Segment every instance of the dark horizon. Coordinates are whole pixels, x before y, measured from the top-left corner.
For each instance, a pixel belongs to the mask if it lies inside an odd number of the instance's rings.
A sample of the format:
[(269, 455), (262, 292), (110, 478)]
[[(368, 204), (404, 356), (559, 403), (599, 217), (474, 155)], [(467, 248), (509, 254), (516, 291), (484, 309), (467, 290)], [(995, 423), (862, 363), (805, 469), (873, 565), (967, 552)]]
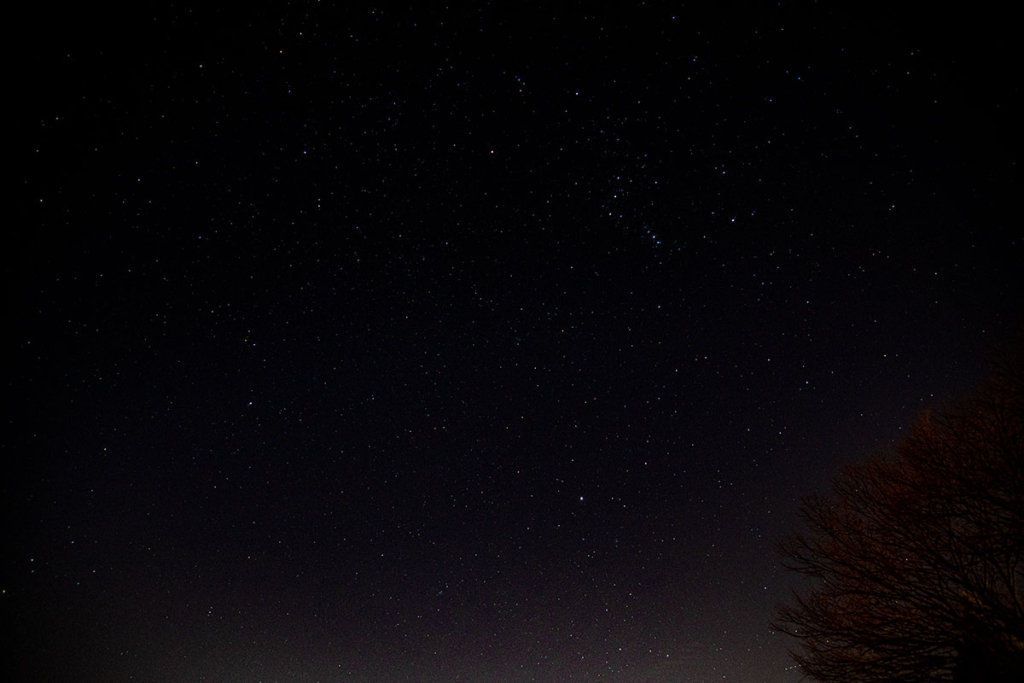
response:
[(773, 608), (800, 582), (780, 567), (777, 540), (799, 528), (799, 498), (825, 489), (842, 464), (894, 444), (920, 414), (969, 392), (983, 376), (982, 358), (1021, 325), (1018, 89), (1008, 23), (995, 18), (877, 14), (855, 4), (782, 3), (728, 10), (505, 7), (400, 11), (301, 3), (280, 9), (143, 8), (108, 19), (83, 8), (55, 18), (30, 8), (16, 22), (24, 68), (15, 76), (17, 208), (5, 270), (13, 355), (9, 358), (5, 560), (0, 591), (17, 680), (115, 681), (696, 681), (797, 682), (788, 637), (769, 628)]

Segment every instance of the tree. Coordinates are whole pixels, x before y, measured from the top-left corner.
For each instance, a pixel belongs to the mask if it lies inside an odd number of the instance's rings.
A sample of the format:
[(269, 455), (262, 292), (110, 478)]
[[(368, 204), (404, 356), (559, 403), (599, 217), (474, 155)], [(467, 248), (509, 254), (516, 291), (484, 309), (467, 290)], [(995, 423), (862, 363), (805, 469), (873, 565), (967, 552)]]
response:
[(800, 639), (802, 648), (792, 655), (810, 677), (822, 681), (920, 681), (995, 682), (1024, 680), (1024, 423), (1024, 366), (1017, 360), (998, 367), (978, 392), (940, 414), (926, 414), (892, 453), (875, 455), (842, 471), (830, 495), (806, 498), (801, 512), (808, 530), (783, 542), (786, 567), (812, 578), (812, 588), (776, 610), (776, 627)]

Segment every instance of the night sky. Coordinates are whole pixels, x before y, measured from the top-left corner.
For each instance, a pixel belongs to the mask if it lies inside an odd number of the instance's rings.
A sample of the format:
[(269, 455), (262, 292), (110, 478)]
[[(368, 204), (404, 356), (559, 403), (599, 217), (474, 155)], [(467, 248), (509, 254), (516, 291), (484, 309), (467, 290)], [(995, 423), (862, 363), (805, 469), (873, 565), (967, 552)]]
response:
[(824, 489), (843, 463), (894, 442), (920, 412), (966, 392), (982, 377), (982, 357), (1021, 321), (1020, 61), (1009, 19), (972, 6), (965, 15), (892, 14), (857, 3), (761, 3), (704, 10), (645, 3), (491, 4), (445, 9), (293, 2), (228, 11), (184, 4), (118, 10), (31, 8), (9, 18), (10, 202), (5, 255), (7, 352), (2, 615), (17, 636), (5, 639), (5, 662), (25, 681), (259, 682), (797, 682), (788, 637), (770, 629), (773, 607), (800, 583), (778, 564), (777, 540), (799, 528), (799, 497)]

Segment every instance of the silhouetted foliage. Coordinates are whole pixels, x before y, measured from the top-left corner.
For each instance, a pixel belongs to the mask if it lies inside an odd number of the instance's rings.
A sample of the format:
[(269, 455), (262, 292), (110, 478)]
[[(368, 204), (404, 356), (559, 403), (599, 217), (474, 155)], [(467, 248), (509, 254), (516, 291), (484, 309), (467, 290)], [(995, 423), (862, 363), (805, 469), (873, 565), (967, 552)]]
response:
[(996, 368), (980, 391), (941, 414), (926, 414), (892, 453), (875, 456), (845, 469), (836, 480), (831, 495), (806, 498), (802, 511), (808, 530), (783, 542), (786, 567), (817, 580), (810, 592), (777, 609), (776, 626), (803, 641), (793, 656), (809, 677), (822, 681), (1024, 681), (1024, 464), (1021, 459), (1024, 419), (1024, 375), (1019, 355)]

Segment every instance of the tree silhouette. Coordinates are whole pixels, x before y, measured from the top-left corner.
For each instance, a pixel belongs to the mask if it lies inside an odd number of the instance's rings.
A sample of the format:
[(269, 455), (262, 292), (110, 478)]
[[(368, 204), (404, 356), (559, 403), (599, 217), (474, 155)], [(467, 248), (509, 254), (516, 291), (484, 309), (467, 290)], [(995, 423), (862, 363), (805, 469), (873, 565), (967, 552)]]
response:
[(806, 498), (801, 512), (808, 531), (785, 540), (783, 547), (786, 567), (815, 579), (812, 590), (777, 608), (776, 627), (802, 640), (800, 651), (792, 654), (808, 676), (821, 681), (980, 681), (1024, 681), (1024, 466), (1021, 449), (1024, 438), (1024, 377), (1018, 357), (997, 367), (979, 391), (942, 414), (926, 414), (892, 453), (877, 455), (842, 471), (830, 495)]

